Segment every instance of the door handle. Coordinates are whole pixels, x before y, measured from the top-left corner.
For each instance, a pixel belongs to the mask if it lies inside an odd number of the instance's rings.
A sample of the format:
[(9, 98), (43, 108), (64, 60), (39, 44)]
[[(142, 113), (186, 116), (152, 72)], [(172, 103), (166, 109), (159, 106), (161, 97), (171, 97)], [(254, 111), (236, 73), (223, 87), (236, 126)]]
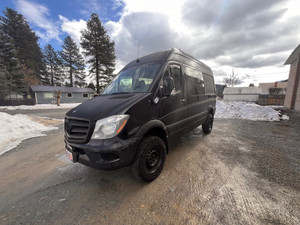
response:
[(180, 102), (186, 102), (186, 99), (180, 99)]

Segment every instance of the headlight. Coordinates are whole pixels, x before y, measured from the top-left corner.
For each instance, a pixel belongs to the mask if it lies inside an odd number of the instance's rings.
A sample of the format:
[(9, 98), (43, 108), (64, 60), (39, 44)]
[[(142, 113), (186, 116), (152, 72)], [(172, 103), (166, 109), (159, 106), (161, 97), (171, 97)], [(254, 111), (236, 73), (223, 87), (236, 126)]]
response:
[(129, 115), (115, 115), (97, 121), (95, 126), (93, 134), (91, 138), (92, 139), (108, 139), (113, 137), (120, 133), (125, 126), (129, 118)]

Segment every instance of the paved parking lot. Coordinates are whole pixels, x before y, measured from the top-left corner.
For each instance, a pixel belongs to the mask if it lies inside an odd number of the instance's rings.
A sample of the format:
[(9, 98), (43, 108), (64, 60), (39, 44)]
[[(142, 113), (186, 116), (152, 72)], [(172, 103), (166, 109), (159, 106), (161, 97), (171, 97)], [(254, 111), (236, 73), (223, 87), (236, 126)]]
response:
[(130, 168), (126, 168), (114, 171), (99, 171), (81, 165), (68, 162), (64, 154), (63, 132), (61, 124), (59, 130), (51, 131), (48, 136), (30, 139), (25, 141), (15, 149), (0, 156), (0, 224), (7, 224), (300, 224), (300, 116), (295, 112), (289, 122), (262, 122), (226, 119), (216, 119), (212, 134), (205, 136), (201, 133), (197, 135), (192, 133), (178, 140), (168, 155), (164, 170), (159, 178), (150, 184), (145, 184), (136, 180), (132, 174)]

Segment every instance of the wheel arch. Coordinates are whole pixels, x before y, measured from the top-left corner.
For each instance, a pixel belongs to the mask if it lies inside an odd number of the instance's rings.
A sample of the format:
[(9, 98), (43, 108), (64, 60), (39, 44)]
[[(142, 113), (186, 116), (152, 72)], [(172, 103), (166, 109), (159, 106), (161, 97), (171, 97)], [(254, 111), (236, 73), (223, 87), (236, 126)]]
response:
[(166, 146), (166, 150), (168, 154), (169, 147), (168, 138), (168, 134), (167, 129), (163, 122), (159, 120), (151, 120), (142, 126), (137, 133), (137, 136), (141, 137), (141, 141), (145, 136), (147, 136), (151, 135), (161, 137), (164, 142)]

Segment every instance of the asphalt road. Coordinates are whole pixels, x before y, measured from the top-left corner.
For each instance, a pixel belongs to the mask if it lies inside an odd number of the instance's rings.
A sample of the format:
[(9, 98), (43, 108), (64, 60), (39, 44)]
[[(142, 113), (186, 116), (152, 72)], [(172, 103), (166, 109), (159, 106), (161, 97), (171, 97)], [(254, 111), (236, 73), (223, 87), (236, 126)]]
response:
[(232, 120), (216, 119), (212, 134), (205, 136), (201, 133), (197, 135), (191, 133), (181, 138), (167, 156), (165, 167), (159, 178), (150, 184), (145, 184), (136, 180), (132, 174), (130, 168), (126, 168), (109, 172), (92, 169), (79, 164), (73, 164), (67, 160), (64, 151), (62, 124), (59, 130), (49, 132), (47, 137), (34, 138), (25, 141), (15, 149), (0, 156), (0, 224), (300, 224), (300, 152), (299, 148), (300, 140), (300, 114), (293, 114), (291, 120), (287, 122), (258, 122), (243, 120)]

